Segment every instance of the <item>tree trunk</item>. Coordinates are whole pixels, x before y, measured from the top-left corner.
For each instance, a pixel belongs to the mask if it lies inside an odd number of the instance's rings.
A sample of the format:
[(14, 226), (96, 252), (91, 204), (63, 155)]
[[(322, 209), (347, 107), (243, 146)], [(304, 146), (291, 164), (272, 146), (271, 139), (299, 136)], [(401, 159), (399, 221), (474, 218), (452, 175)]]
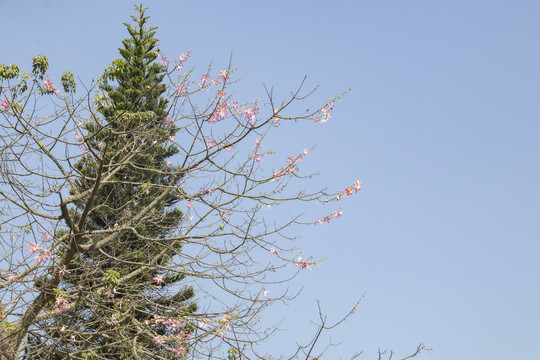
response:
[(0, 324), (0, 360), (16, 360), (16, 352), (14, 348), (15, 342), (15, 337), (13, 333), (10, 333), (8, 329), (6, 329), (4, 324)]

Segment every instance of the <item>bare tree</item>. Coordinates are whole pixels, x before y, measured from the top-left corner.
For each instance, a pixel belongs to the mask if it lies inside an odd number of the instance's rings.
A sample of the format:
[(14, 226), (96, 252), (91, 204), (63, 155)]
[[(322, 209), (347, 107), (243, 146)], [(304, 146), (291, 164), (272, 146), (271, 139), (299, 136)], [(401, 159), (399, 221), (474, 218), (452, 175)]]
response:
[[(169, 62), (161, 53), (141, 6), (134, 27), (127, 25), (130, 36), (120, 51), (122, 58), (114, 61), (99, 80), (75, 96), (75, 80), (70, 72), (61, 76), (62, 92), (47, 77), (48, 60), (43, 56), (34, 57), (32, 74), (21, 73), (16, 65), (1, 66), (0, 197), (2, 248), (0, 254), (0, 359), (80, 359), (261, 358), (256, 345), (274, 331), (259, 324), (261, 312), (273, 303), (293, 298), (294, 294), (269, 295), (267, 289), (272, 284), (285, 282), (318, 262), (313, 259), (300, 259), (296, 244), (287, 231), (291, 226), (317, 224), (294, 215), (280, 222), (268, 220), (263, 212), (270, 207), (293, 209), (298, 202), (331, 202), (361, 190), (359, 180), (337, 193), (303, 191), (300, 182), (312, 175), (301, 173), (301, 161), (309, 155), (309, 149), (299, 149), (298, 154), (284, 159), (281, 168), (269, 172), (261, 163), (277, 155), (272, 151), (263, 151), (262, 145), (269, 134), (279, 130), (282, 123), (293, 121), (327, 121), (335, 98), (311, 111), (293, 113), (294, 104), (310, 95), (315, 90), (305, 91), (303, 82), (285, 101), (276, 102), (270, 89), (263, 111), (257, 103), (239, 105), (229, 95), (234, 72), (231, 66), (213, 75), (211, 67), (198, 81), (185, 66), (189, 53)], [(322, 314), (314, 340), (289, 358), (320, 358), (313, 351), (321, 332), (331, 328)], [(338, 210), (318, 221), (323, 223), (341, 215)]]

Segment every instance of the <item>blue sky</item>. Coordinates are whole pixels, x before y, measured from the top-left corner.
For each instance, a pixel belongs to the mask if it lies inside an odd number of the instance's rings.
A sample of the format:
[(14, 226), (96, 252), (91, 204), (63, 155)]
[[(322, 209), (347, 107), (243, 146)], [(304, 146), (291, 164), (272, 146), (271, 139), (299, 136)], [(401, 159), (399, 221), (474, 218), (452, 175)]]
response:
[[(152, 25), (157, 25), (162, 49), (172, 57), (191, 50), (191, 64), (204, 71), (209, 62), (225, 67), (230, 56), (243, 79), (237, 90), (248, 101), (264, 97), (263, 81), (283, 97), (308, 74), (308, 85), (324, 85), (306, 104), (313, 107), (349, 88), (353, 89), (337, 104), (331, 120), (322, 126), (300, 125), (282, 133), (274, 147), (285, 153), (297, 143), (303, 148), (316, 144), (309, 166), (320, 173), (311, 186), (325, 185), (336, 191), (358, 179), (365, 183), (361, 194), (341, 204), (344, 216), (330, 225), (299, 230), (305, 254), (327, 258), (322, 265), (298, 278), (291, 286), (305, 289), (293, 304), (271, 310), (269, 316), (286, 318), (282, 326), (290, 331), (277, 335), (273, 347), (292, 348), (294, 338), (305, 339), (310, 332), (309, 320), (317, 318), (316, 298), (332, 320), (340, 318), (364, 292), (366, 296), (354, 317), (330, 333), (333, 341), (343, 343), (328, 354), (328, 358), (346, 358), (356, 351), (365, 350), (364, 359), (374, 359), (377, 347), (393, 349), (404, 356), (422, 341), (434, 350), (421, 359), (537, 359), (540, 348), (540, 312), (537, 299), (540, 295), (539, 195), (540, 111), (540, 52), (538, 47), (540, 2), (532, 0), (513, 2), (495, 0), (277, 1), (146, 1)], [(27, 68), (36, 54), (49, 56), (52, 78), (67, 69), (86, 81), (97, 77), (116, 55), (135, 4), (129, 1), (37, 1), (27, 2), (0, 0), (2, 43), (0, 63), (15, 63)]]

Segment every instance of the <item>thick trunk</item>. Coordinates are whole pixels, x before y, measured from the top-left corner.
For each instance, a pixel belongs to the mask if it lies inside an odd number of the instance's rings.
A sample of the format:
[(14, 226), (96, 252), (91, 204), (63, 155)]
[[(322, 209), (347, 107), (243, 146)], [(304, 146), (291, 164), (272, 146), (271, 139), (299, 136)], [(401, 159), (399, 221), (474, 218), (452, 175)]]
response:
[(15, 341), (16, 336), (11, 332), (4, 327), (2, 323), (0, 326), (0, 360), (16, 360), (16, 351), (14, 347)]

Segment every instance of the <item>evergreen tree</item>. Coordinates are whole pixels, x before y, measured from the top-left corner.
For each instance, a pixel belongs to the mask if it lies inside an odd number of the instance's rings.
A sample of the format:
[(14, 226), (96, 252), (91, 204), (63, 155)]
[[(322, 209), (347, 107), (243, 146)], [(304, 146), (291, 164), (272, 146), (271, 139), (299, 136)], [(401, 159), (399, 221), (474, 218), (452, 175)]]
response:
[[(170, 166), (167, 160), (179, 150), (169, 139), (179, 130), (167, 118), (168, 101), (164, 96), (167, 86), (163, 83), (165, 67), (156, 62), (158, 46), (154, 27), (146, 28), (145, 8), (138, 6), (138, 17), (132, 16), (135, 26), (126, 25), (129, 35), (119, 50), (121, 58), (113, 61), (100, 80), (101, 94), (97, 105), (99, 114), (86, 124), (85, 155), (75, 166), (80, 175), (71, 188), (71, 194), (89, 193), (87, 197), (76, 202), (76, 208), (71, 209), (71, 217), (78, 223), (81, 234), (80, 245), (89, 245), (111, 236), (117, 237), (114, 242), (99, 249), (82, 252), (64, 273), (55, 302), (50, 304), (49, 309), (63, 314), (50, 327), (56, 329), (63, 324), (80, 329), (77, 333), (53, 336), (36, 333), (32, 335), (34, 358), (65, 359), (70, 355), (76, 358), (98, 359), (167, 358), (173, 356), (172, 350), (186, 348), (188, 339), (193, 329), (187, 316), (196, 310), (193, 288), (178, 285), (185, 274), (169, 272), (166, 267), (181, 250), (182, 242), (174, 238), (174, 231), (182, 223), (183, 213), (174, 205), (183, 197), (178, 185), (181, 178), (181, 168)], [(179, 344), (160, 344), (160, 337), (173, 334), (178, 334)], [(46, 342), (47, 337), (65, 339), (52, 343)], [(88, 237), (85, 233), (97, 234)]]

